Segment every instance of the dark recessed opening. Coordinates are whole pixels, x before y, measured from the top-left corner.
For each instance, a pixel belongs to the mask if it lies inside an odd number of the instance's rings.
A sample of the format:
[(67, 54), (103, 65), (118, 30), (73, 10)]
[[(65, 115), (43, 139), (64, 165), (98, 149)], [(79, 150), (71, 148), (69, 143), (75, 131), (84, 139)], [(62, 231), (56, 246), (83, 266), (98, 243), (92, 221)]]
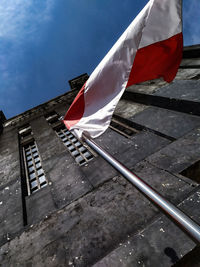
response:
[(20, 126), (18, 130), (20, 131), (25, 129), (31, 126), (29, 125), (31, 124), (27, 124)]
[(32, 130), (30, 129), (26, 131), (21, 134), (20, 133), (21, 138), (24, 138), (32, 134)]
[(129, 138), (136, 134), (137, 133), (139, 132), (135, 129), (126, 124), (121, 122), (114, 119), (113, 118), (110, 124), (110, 128), (115, 131), (123, 135), (128, 138)]
[(186, 169), (181, 172), (180, 174), (184, 176), (189, 178), (198, 183), (200, 183), (200, 160), (198, 161)]
[(48, 120), (49, 124), (51, 124), (55, 123), (59, 121), (59, 117), (57, 116), (55, 117), (53, 117)]
[(45, 119), (46, 118), (57, 115), (58, 114), (54, 111), (50, 112), (44, 115)]

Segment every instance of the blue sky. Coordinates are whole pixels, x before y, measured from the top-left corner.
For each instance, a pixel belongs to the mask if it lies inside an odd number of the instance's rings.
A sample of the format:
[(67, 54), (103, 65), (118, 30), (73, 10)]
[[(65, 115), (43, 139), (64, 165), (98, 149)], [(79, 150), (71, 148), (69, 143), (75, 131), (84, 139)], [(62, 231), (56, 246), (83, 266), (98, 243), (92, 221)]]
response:
[[(8, 118), (12, 117), (63, 93), (69, 90), (68, 80), (86, 72), (90, 74), (116, 41), (123, 32), (147, 2), (147, 0), (56, 0), (0, 0), (0, 7), (0, 108)], [(200, 0), (183, 0), (183, 23), (184, 45), (200, 44)]]

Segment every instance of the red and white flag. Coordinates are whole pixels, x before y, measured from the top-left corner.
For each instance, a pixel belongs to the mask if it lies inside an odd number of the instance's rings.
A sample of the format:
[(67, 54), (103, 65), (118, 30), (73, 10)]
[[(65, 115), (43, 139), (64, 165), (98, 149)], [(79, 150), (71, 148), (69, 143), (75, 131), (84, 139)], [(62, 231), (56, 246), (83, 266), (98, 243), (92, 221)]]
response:
[(125, 89), (134, 84), (158, 78), (163, 77), (165, 81), (170, 82), (175, 78), (182, 57), (183, 39), (182, 35), (181, 6), (181, 0), (150, 0), (147, 4), (130, 25), (96, 68), (80, 91), (64, 117), (64, 122), (68, 129), (73, 131), (80, 138), (83, 132), (94, 138), (102, 134), (108, 128), (115, 108)]

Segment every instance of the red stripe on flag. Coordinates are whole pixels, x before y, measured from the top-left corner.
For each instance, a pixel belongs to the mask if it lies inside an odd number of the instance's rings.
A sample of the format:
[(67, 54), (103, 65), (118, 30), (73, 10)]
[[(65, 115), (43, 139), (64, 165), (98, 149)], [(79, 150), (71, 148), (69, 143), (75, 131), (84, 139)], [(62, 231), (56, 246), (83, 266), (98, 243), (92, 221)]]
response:
[(84, 113), (85, 106), (84, 97), (84, 91), (86, 84), (87, 83), (85, 83), (77, 95), (72, 104), (68, 110), (65, 116), (63, 121), (67, 128), (69, 129), (79, 121), (82, 117)]
[(182, 58), (183, 40), (182, 32), (166, 40), (159, 42), (153, 44), (146, 47), (142, 48), (137, 51), (129, 78), (126, 88), (134, 84), (158, 78), (163, 77), (165, 81), (170, 82), (175, 78), (176, 74)]

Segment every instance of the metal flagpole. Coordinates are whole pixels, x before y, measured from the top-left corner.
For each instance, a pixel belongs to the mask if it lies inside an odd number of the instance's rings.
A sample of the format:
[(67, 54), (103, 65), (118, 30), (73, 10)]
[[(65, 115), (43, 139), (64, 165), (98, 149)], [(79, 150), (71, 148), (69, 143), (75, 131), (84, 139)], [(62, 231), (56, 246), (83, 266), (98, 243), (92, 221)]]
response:
[(158, 207), (174, 222), (192, 238), (195, 243), (200, 244), (200, 226), (180, 210), (163, 197), (157, 192), (149, 185), (129, 170), (121, 163), (112, 156), (98, 145), (94, 141), (83, 134), (83, 138), (85, 142), (101, 156), (117, 170), (121, 174), (128, 180), (140, 191)]

